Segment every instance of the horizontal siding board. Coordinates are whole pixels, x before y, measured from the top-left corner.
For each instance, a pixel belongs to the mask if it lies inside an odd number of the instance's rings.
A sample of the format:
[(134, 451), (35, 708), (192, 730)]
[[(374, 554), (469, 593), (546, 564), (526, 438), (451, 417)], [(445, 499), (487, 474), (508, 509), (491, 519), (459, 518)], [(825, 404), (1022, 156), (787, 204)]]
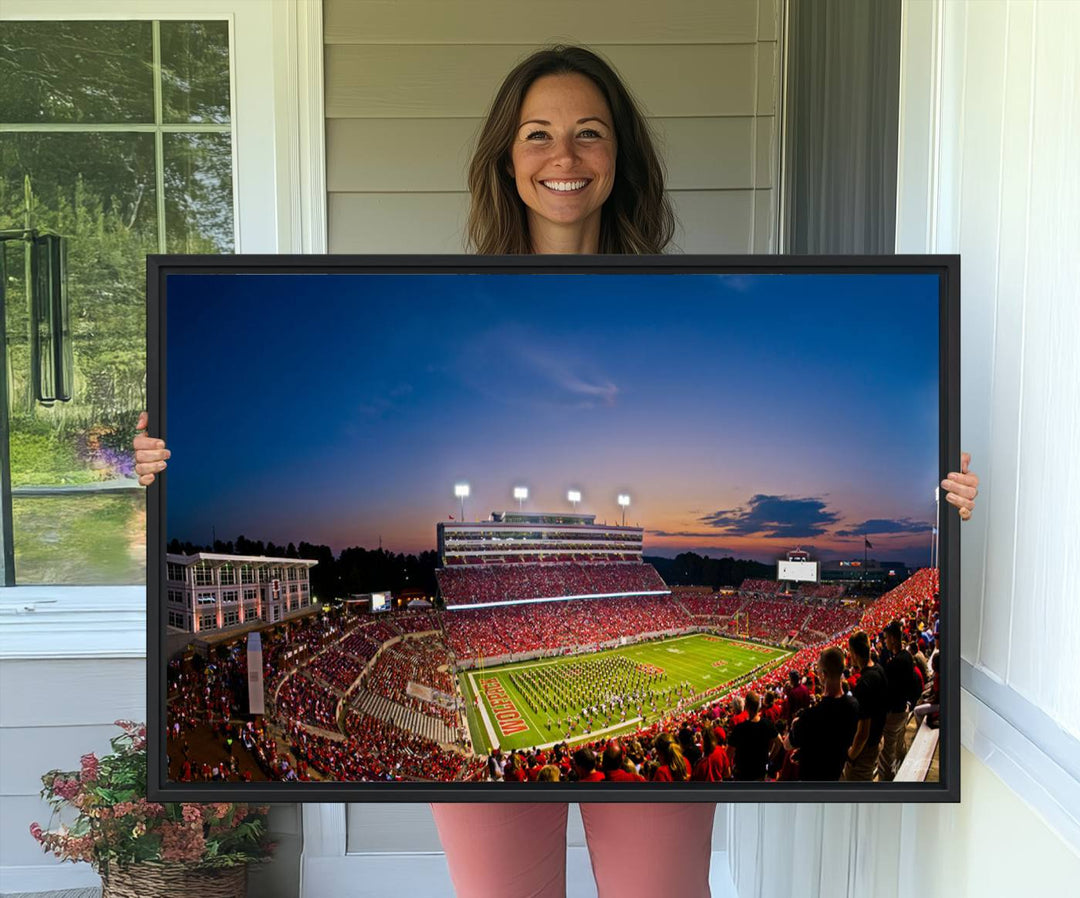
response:
[(474, 118), (399, 119), (389, 118), (365, 119), (330, 119), (326, 126), (327, 188), (329, 193), (383, 191), (429, 191), (452, 192), (465, 190), (467, 166), (483, 119)]
[(346, 813), (346, 851), (350, 853), (400, 851), (404, 845), (412, 852), (442, 851), (430, 805), (425, 803), (379, 803), (375, 804), (349, 804)]
[[(337, 253), (459, 253), (464, 251), (461, 241), (469, 194), (462, 193), (364, 193), (332, 194), (329, 198), (330, 252)], [(678, 222), (673, 252), (698, 253), (747, 253), (751, 251), (751, 214), (756, 190), (680, 191), (669, 191)]]
[(755, 191), (754, 232), (753, 253), (774, 254), (778, 251), (778, 222), (777, 205), (774, 191), (769, 189), (760, 189)]
[(49, 829), (51, 809), (38, 795), (28, 796), (6, 796), (2, 796), (2, 812), (0, 816), (0, 869), (13, 866), (30, 866), (52, 863), (52, 855), (44, 854), (42, 848), (30, 835), (29, 829), (31, 822), (36, 822)]
[(780, 0), (760, 0), (756, 3), (758, 15), (757, 36), (758, 41), (778, 41), (780, 14)]
[(733, 253), (744, 254), (750, 252), (751, 233), (750, 226), (752, 205), (755, 191), (749, 190), (731, 191), (672, 191), (670, 195), (678, 221), (675, 238), (677, 250), (686, 253)]
[(776, 119), (771, 116), (757, 116), (756, 121), (757, 131), (754, 141), (754, 172), (752, 184), (758, 189), (774, 187), (777, 150), (774, 137), (774, 131)]
[[(398, 192), (419, 191), (454, 192), (466, 190), (467, 169), (483, 119), (473, 118), (403, 119), (398, 118), (334, 119), (327, 122), (327, 167), (329, 192)], [(668, 189), (729, 189), (771, 186), (770, 151), (772, 120), (766, 117), (758, 121), (759, 136), (756, 151), (751, 138), (753, 117), (717, 118), (663, 118), (650, 120), (657, 139), (657, 150), (666, 164)]]
[(0, 704), (0, 727), (13, 727), (99, 725), (124, 718), (142, 721), (146, 716), (145, 659), (86, 659), (82, 660), (0, 660), (0, 680), (3, 690), (3, 700)]
[[(531, 0), (456, 0), (452, 4), (442, 0), (326, 0), (324, 7), (324, 31), (326, 44), (518, 44), (531, 46), (559, 42), (583, 44), (659, 44), (752, 42), (761, 27), (757, 0), (670, 0), (662, 5), (652, 0), (622, 0), (617, 7), (609, 3), (582, 3), (577, 0), (550, 0), (539, 7)], [(776, 0), (768, 0), (760, 6), (774, 7)], [(767, 24), (770, 14), (763, 12)]]
[(0, 727), (0, 796), (37, 795), (41, 788), (40, 775), (52, 769), (79, 770), (81, 756), (89, 752), (100, 754), (111, 752), (109, 739), (120, 734), (120, 730), (110, 723), (79, 726)]
[(762, 42), (757, 45), (756, 65), (757, 69), (755, 80), (756, 92), (755, 111), (757, 115), (776, 115), (779, 92), (779, 44), (775, 42)]
[[(528, 55), (529, 49), (507, 45), (488, 46), (481, 52), (469, 45), (435, 46), (327, 45), (325, 59), (326, 92), (326, 118), (359, 117), (474, 117), (484, 115), (498, 85), (514, 65)], [(660, 46), (595, 46), (616, 67), (650, 116), (723, 116), (773, 112), (772, 98), (756, 97), (754, 79), (746, 74), (754, 71), (755, 44)], [(762, 56), (774, 57), (776, 53), (763, 51)]]
[(328, 199), (329, 235), (329, 250), (333, 253), (460, 253), (465, 251), (463, 242), (464, 226), (468, 205), (468, 194), (464, 192), (452, 193), (401, 193), (383, 194), (365, 193), (331, 194)]

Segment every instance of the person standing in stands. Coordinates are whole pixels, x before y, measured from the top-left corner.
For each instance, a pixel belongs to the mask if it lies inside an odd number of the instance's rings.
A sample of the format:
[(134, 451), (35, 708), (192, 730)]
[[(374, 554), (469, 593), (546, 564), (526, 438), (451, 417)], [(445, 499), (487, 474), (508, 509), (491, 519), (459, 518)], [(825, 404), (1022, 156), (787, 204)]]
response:
[(800, 780), (838, 781), (843, 773), (848, 751), (853, 742), (859, 722), (859, 707), (855, 698), (843, 691), (844, 654), (836, 646), (825, 649), (820, 655), (818, 667), (824, 683), (824, 693), (819, 701), (796, 716), (786, 740), (787, 747), (795, 749)]
[[(663, 170), (645, 117), (615, 71), (598, 55), (583, 47), (558, 47), (535, 52), (511, 71), (498, 90), (481, 130), (467, 179), (471, 198), (468, 226), (471, 247), (480, 254), (642, 254), (663, 253), (674, 233), (674, 218), (663, 184)], [(455, 888), (461, 898), (562, 898), (565, 894), (567, 804), (560, 802), (523, 803), (442, 803), (431, 805)], [(582, 804), (581, 810), (599, 896), (669, 893), (685, 898), (707, 898), (714, 805), (709, 802)], [(170, 454), (163, 441), (142, 433), (149, 423), (145, 412), (140, 415), (134, 446), (138, 482), (148, 486), (165, 467)], [(969, 518), (979, 480), (967, 471), (966, 454), (960, 470), (941, 483), (947, 499)], [(639, 843), (642, 832), (649, 832), (649, 851), (626, 851), (626, 846)]]
[(893, 620), (885, 627), (884, 634), (889, 657), (884, 667), (888, 688), (888, 709), (885, 720), (882, 747), (878, 763), (878, 780), (883, 781), (892, 781), (906, 752), (905, 743), (905, 733), (909, 712), (909, 705), (913, 706), (922, 690), (921, 683), (916, 674), (914, 660), (902, 645), (902, 629), (898, 621)]
[(758, 695), (752, 691), (746, 695), (744, 702), (744, 711), (749, 715), (748, 719), (734, 727), (728, 737), (728, 743), (734, 750), (734, 779), (758, 781), (765, 779), (768, 761), (781, 749), (779, 737), (775, 726), (769, 721), (761, 716)]
[(859, 719), (855, 735), (847, 753), (843, 777), (844, 781), (873, 781), (888, 709), (888, 684), (883, 669), (871, 660), (869, 638), (863, 630), (849, 636), (848, 645), (859, 674), (853, 693), (859, 708)]

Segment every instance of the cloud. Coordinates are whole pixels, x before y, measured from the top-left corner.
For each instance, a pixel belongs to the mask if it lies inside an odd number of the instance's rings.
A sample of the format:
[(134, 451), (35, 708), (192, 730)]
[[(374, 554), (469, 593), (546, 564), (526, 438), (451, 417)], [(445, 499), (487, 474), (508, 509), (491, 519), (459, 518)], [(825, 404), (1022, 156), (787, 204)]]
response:
[(835, 537), (856, 537), (875, 534), (886, 535), (920, 533), (927, 533), (933, 525), (928, 522), (914, 521), (909, 518), (902, 519), (870, 519), (846, 529), (835, 531)]
[(838, 520), (839, 514), (826, 510), (825, 502), (817, 498), (796, 498), (785, 496), (758, 494), (750, 498), (746, 504), (737, 508), (711, 512), (697, 519), (716, 530), (717, 534), (771, 538), (802, 539), (826, 534), (828, 527)]
[(661, 537), (698, 538), (718, 538), (722, 535), (718, 532), (698, 531), (677, 531), (655, 530), (645, 530), (646, 535)]
[(459, 356), (457, 374), (466, 385), (489, 399), (508, 405), (535, 408), (584, 409), (615, 406), (620, 389), (612, 380), (596, 368), (595, 363), (578, 355), (569, 347), (555, 347), (527, 328), (512, 325), (493, 328), (475, 337)]

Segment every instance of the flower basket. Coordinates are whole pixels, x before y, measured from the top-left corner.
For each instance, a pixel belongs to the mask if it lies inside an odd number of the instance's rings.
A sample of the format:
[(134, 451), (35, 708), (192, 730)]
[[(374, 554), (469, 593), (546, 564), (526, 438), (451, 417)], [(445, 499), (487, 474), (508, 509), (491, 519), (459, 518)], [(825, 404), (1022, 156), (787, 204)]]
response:
[(110, 740), (114, 752), (100, 758), (92, 754), (83, 755), (79, 772), (50, 771), (42, 776), (42, 796), (53, 809), (53, 823), (62, 811), (71, 821), (48, 831), (35, 821), (29, 830), (45, 851), (65, 861), (90, 863), (103, 879), (103, 898), (245, 898), (248, 864), (269, 861), (274, 847), (268, 836), (268, 807), (249, 808), (246, 804), (227, 802), (164, 804), (147, 800), (146, 726), (128, 721), (117, 721), (124, 733)]
[(106, 872), (102, 872), (102, 898), (211, 898), (245, 898), (247, 883), (247, 866), (243, 865), (216, 869), (202, 869), (176, 863), (143, 862), (123, 868), (114, 865)]

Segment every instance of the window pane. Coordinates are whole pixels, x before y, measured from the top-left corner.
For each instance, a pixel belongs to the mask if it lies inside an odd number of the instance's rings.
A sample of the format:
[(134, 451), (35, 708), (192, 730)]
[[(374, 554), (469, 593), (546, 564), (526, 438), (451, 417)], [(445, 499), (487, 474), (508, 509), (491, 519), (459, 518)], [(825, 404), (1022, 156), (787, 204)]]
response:
[(0, 32), (0, 121), (11, 123), (106, 123), (153, 122), (152, 27), (150, 21), (111, 21), (23, 22), (5, 21)]
[(17, 581), (21, 584), (56, 583), (87, 585), (114, 584), (134, 584), (145, 582), (146, 533), (145, 490), (134, 489), (123, 494), (58, 496), (13, 499), (13, 527)]
[(167, 253), (231, 253), (234, 247), (232, 189), (232, 165), (231, 138), (229, 134), (164, 134), (166, 238)]
[(228, 123), (230, 119), (230, 96), (228, 23), (224, 21), (190, 22), (163, 21), (160, 25), (162, 78), (163, 121), (167, 123)]
[(7, 280), (6, 322), (11, 404), (13, 486), (84, 483), (132, 476), (130, 442), (133, 422), (145, 402), (145, 254), (157, 249), (153, 135), (102, 133), (0, 133), (0, 230), (30, 226), (67, 237), (68, 289), (75, 375), (73, 400), (46, 408), (33, 400), (30, 368), (23, 242), (6, 242)]
[[(74, 398), (46, 407), (34, 401), (30, 379), (29, 326), (22, 241), (5, 243), (7, 303), (3, 322), (8, 348), (16, 574), (19, 583), (137, 583), (145, 579), (145, 491), (92, 492), (98, 481), (134, 480), (131, 440), (137, 413), (145, 407), (145, 255), (159, 251), (159, 216), (167, 221), (170, 252), (231, 252), (233, 245), (232, 155), (230, 134), (163, 135), (117, 132), (34, 132), (38, 123), (153, 123), (152, 22), (5, 22), (0, 40), (0, 120), (27, 125), (29, 131), (0, 133), (0, 229), (33, 228), (67, 237), (68, 288), (74, 367)], [(168, 61), (163, 88), (173, 120), (228, 122), (229, 90), (228, 32), (224, 22), (162, 23), (163, 53)], [(87, 494), (19, 495), (20, 488), (89, 485)], [(166, 157), (164, 172), (156, 170), (155, 140), (162, 139)], [(159, 175), (166, 181), (165, 198), (156, 189)]]

